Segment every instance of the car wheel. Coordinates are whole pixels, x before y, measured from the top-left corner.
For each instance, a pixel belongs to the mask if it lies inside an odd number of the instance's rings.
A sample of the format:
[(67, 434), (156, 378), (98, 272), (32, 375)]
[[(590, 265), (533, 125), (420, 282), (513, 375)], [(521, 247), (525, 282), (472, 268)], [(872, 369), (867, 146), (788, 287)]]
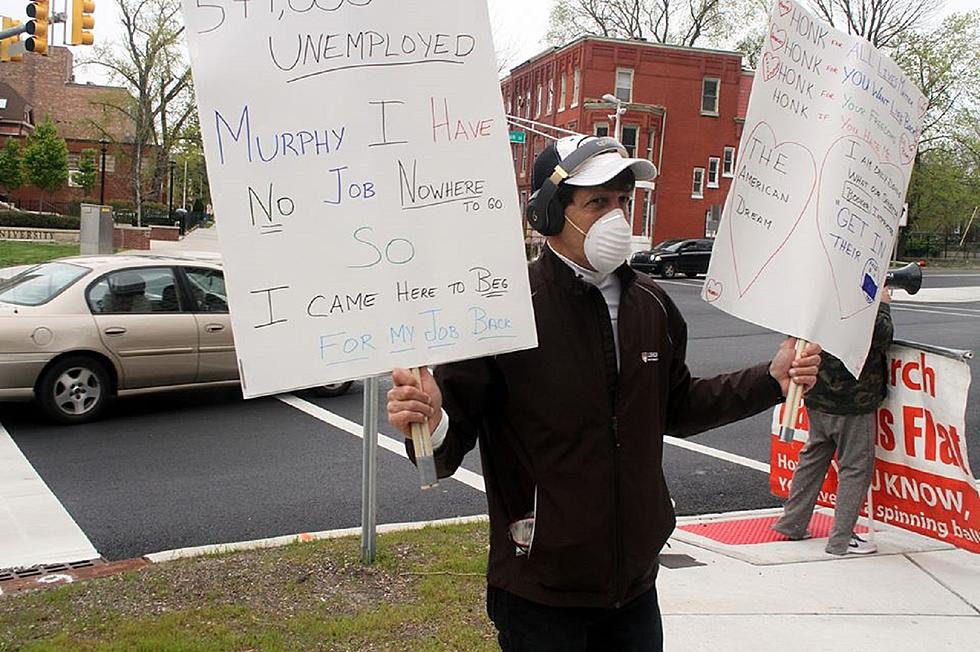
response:
[(312, 390), (314, 394), (320, 397), (334, 397), (342, 395), (348, 392), (354, 381), (346, 381), (346, 382), (331, 384), (315, 387)]
[(662, 276), (667, 279), (674, 278), (677, 274), (677, 269), (675, 263), (665, 263), (662, 269)]
[(82, 423), (96, 419), (104, 409), (112, 393), (110, 376), (103, 364), (96, 359), (86, 356), (72, 356), (61, 360), (49, 368), (44, 374), (38, 386), (37, 399), (46, 415), (51, 419), (61, 424), (71, 424)]

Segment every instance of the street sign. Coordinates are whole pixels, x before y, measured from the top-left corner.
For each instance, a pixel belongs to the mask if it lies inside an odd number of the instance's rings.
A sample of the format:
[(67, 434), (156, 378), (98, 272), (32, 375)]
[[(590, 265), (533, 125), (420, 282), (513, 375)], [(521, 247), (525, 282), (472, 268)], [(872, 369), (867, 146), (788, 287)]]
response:
[(510, 143), (524, 144), (526, 141), (526, 132), (522, 131), (509, 131)]

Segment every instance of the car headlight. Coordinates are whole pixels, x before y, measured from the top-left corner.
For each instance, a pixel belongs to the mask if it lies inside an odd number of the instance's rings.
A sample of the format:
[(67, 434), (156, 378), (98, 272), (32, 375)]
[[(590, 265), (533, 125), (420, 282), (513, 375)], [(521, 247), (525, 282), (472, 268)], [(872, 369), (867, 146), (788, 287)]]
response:
[(659, 256), (654, 256), (653, 259), (655, 262), (659, 262), (662, 260), (662, 256), (661, 256), (657, 255)]

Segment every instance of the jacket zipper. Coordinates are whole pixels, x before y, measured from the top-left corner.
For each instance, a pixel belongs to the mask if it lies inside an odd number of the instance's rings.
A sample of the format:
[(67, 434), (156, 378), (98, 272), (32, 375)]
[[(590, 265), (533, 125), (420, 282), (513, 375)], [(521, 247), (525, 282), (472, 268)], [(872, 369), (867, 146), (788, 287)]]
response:
[(621, 572), (622, 542), (620, 515), (620, 444), (618, 428), (618, 418), (614, 414), (612, 421), (614, 476), (614, 536), (615, 540), (614, 561), (614, 590), (615, 608), (620, 608), (623, 593)]

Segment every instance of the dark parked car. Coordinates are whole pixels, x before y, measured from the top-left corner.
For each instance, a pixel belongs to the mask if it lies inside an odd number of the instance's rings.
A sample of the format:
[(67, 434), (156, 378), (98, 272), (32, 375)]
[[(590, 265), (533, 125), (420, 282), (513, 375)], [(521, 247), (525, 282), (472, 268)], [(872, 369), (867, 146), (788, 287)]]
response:
[(668, 278), (672, 278), (680, 274), (684, 274), (690, 278), (707, 272), (714, 240), (702, 238), (700, 239), (680, 239), (668, 240), (660, 243), (651, 250), (634, 253), (629, 262), (630, 266), (636, 270)]

